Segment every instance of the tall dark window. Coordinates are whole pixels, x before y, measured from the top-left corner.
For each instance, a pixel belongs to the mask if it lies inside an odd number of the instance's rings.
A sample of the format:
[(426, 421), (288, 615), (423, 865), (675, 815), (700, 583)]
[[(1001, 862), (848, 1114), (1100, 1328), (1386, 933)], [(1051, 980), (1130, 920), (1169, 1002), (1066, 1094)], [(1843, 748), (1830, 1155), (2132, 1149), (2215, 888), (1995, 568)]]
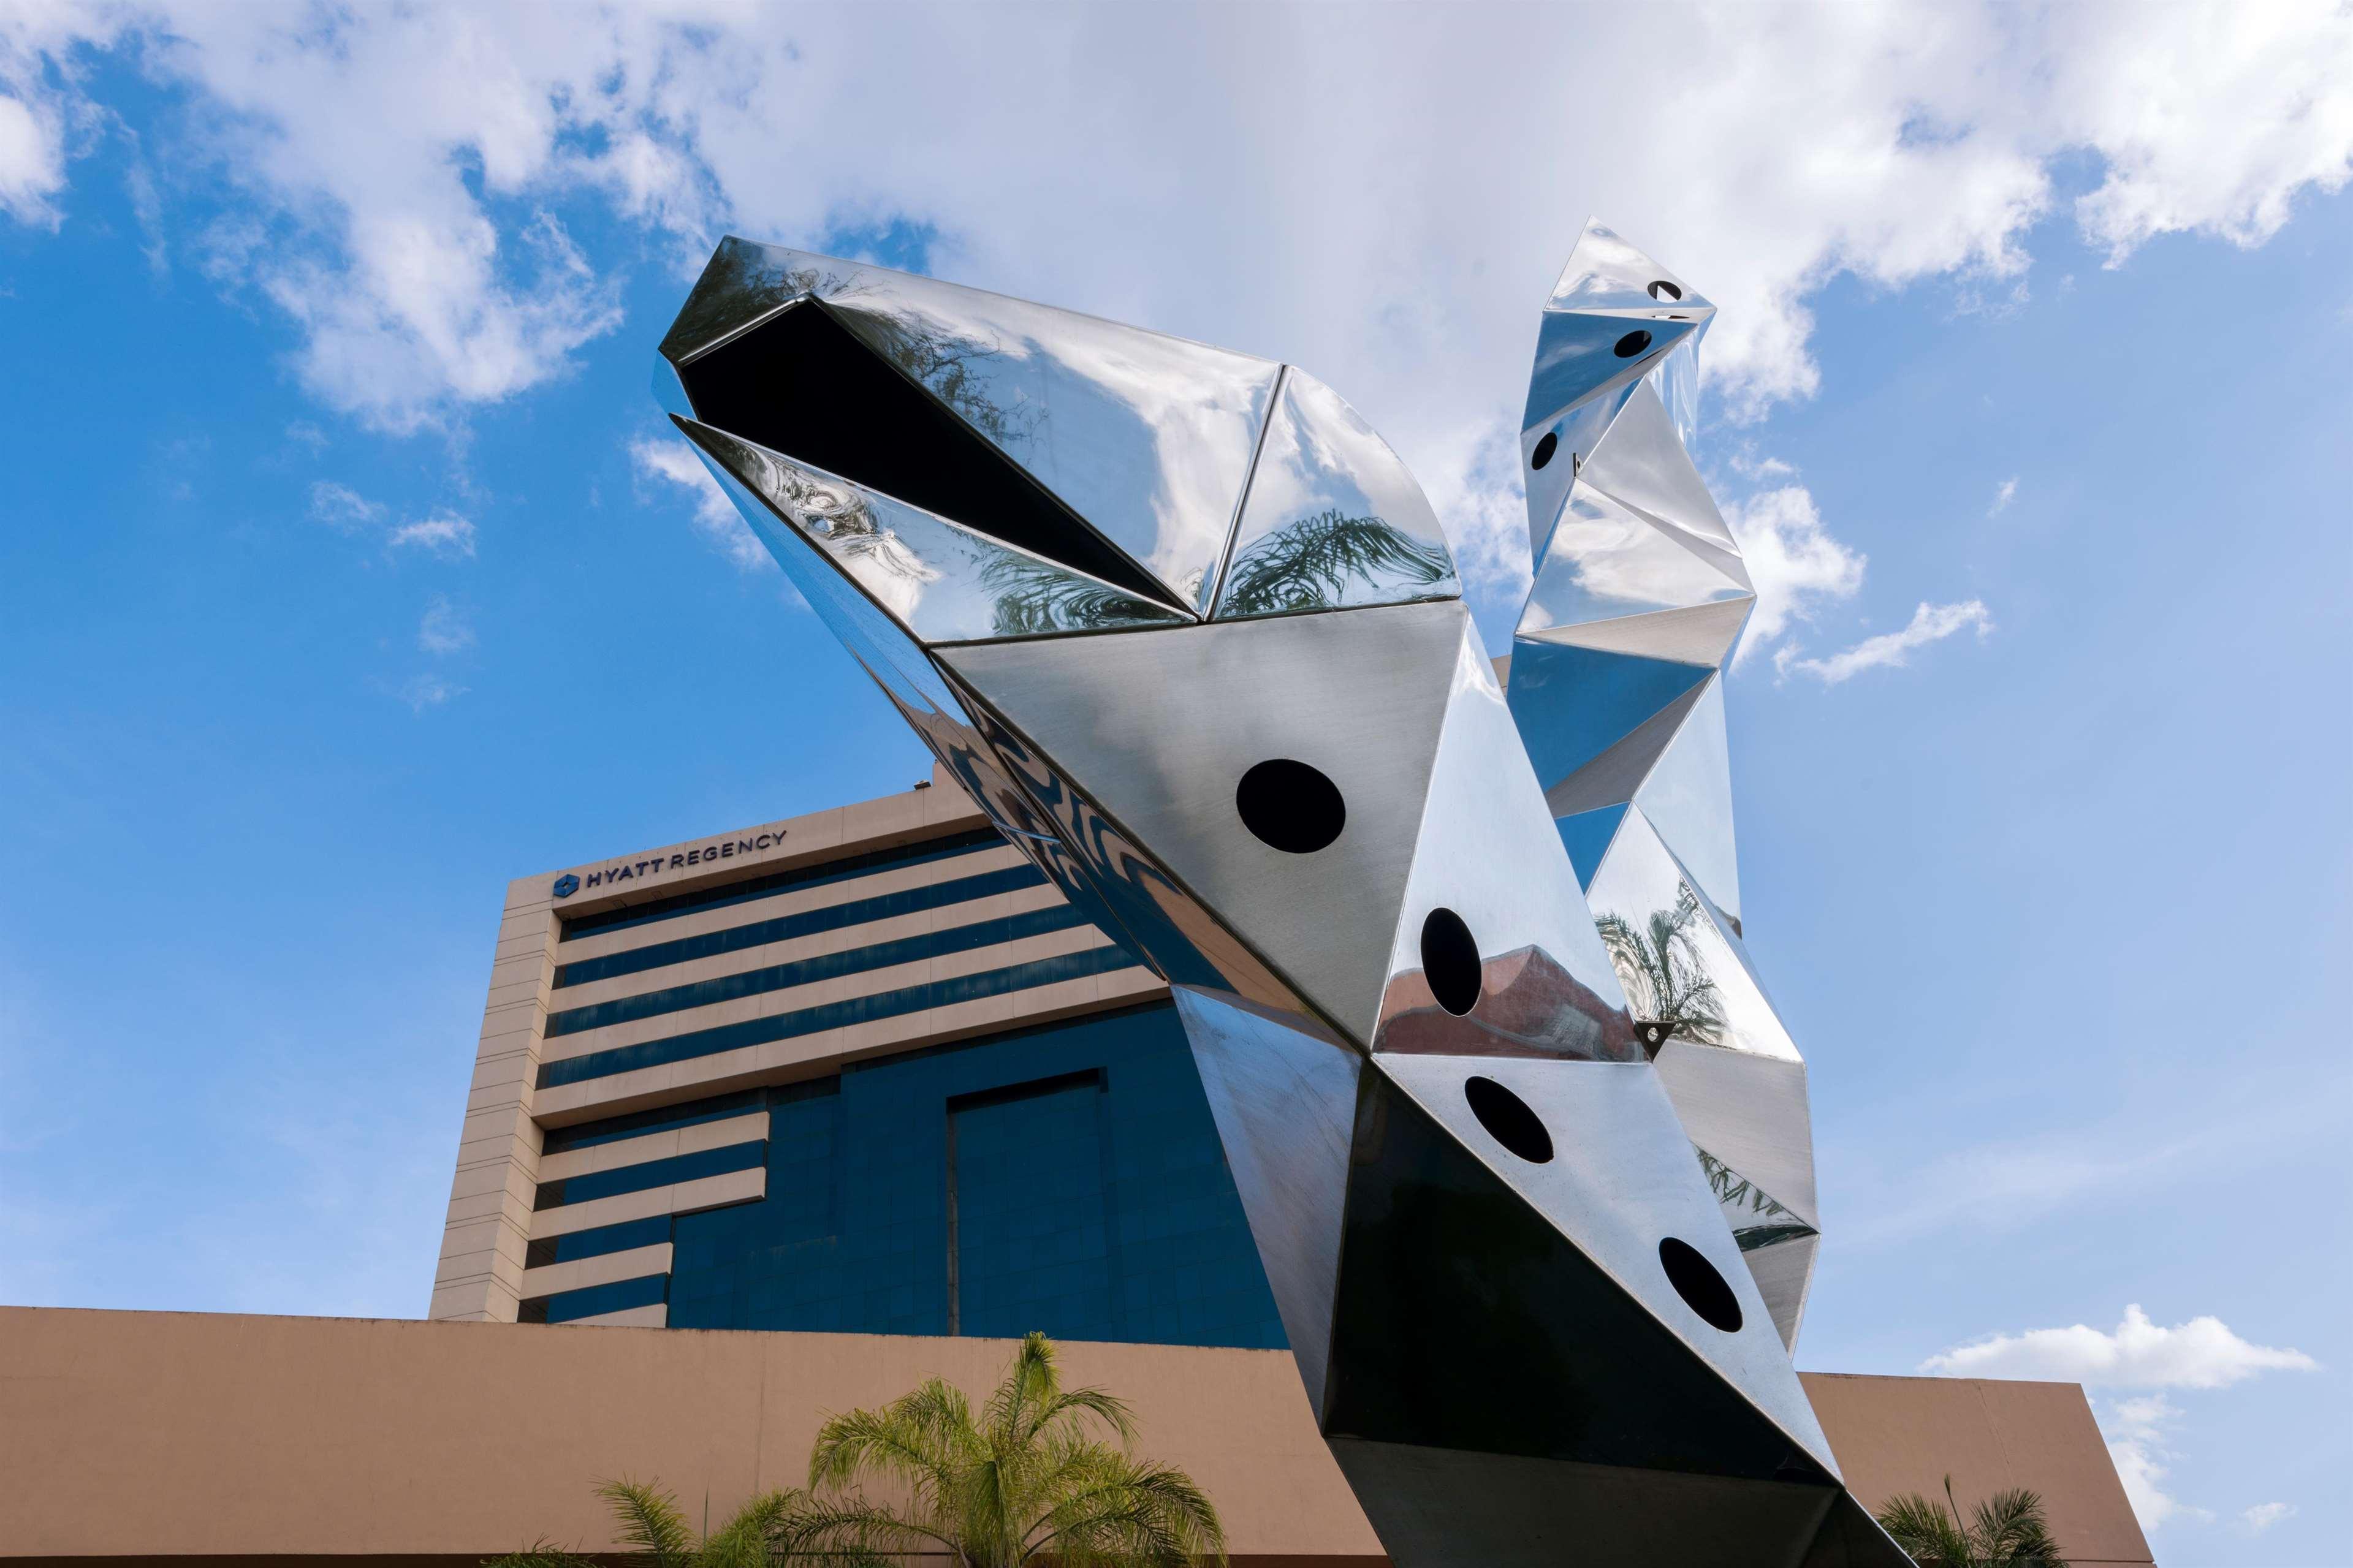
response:
[(1068, 1338), (1117, 1338), (1108, 1203), (1110, 1165), (1103, 1074), (1086, 1071), (1047, 1080), (956, 1097), (947, 1102), (949, 1332), (987, 1337), (1016, 1337), (1051, 1322)]

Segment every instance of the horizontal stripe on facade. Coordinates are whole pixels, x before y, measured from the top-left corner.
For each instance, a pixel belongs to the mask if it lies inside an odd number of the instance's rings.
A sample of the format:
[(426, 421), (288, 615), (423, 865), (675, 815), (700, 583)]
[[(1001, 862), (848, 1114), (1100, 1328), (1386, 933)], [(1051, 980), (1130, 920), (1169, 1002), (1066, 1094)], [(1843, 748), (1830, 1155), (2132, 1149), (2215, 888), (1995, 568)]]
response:
[(564, 918), (558, 941), (568, 941), (591, 934), (636, 927), (690, 913), (748, 902), (792, 890), (852, 879), (891, 867), (920, 864), (1005, 846), (1005, 839), (992, 829), (984, 828), (900, 847), (846, 857), (795, 870), (771, 873), (703, 890), (675, 895), (612, 910)]
[(765, 1195), (766, 1171), (761, 1166), (532, 1212), (528, 1240), (621, 1224), (625, 1221), (692, 1212), (760, 1198)]
[(671, 1238), (670, 1217), (667, 1213), (533, 1240), (526, 1243), (525, 1271), (619, 1252), (668, 1244)]
[(667, 1238), (655, 1244), (526, 1269), (521, 1274), (521, 1299), (540, 1298), (626, 1279), (670, 1273), (674, 1248)]
[(755, 1110), (761, 1103), (758, 1090), (747, 1090), (681, 1107), (664, 1107), (562, 1128), (546, 1129), (543, 1134), (543, 1156), (641, 1137), (647, 1134), (732, 1118)]
[(665, 1302), (669, 1276), (658, 1274), (525, 1300), (518, 1305), (518, 1322), (557, 1323), (581, 1321)]
[(550, 1014), (543, 1036), (548, 1039), (867, 972), (1021, 940), (1088, 924), (1083, 915), (1070, 904), (987, 920), (675, 986)]
[(1108, 943), (1083, 951), (835, 1002), (540, 1064), (535, 1081), (537, 1089), (573, 1083), (1027, 989), (1135, 966), (1125, 949)]
[(763, 1140), (767, 1136), (768, 1116), (756, 1108), (744, 1114), (704, 1121), (691, 1125), (648, 1129), (634, 1137), (542, 1155), (536, 1175), (541, 1184), (555, 1183), (721, 1147)]
[(541, 1211), (749, 1169), (765, 1163), (765, 1142), (747, 1142), (642, 1162), (565, 1179), (538, 1184), (533, 1210)]
[(553, 987), (559, 989), (932, 910), (1041, 885), (1046, 879), (1034, 866), (1021, 865), (898, 890), (560, 965), (556, 970)]

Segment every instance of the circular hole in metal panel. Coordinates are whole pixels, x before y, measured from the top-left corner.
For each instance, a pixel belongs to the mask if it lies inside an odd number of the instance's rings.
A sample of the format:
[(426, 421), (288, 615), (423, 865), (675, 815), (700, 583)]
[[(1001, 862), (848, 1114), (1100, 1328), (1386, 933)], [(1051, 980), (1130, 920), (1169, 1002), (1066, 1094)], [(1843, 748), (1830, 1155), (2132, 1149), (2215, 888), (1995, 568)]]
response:
[(1440, 907), (1432, 910), (1425, 920), (1420, 940), (1420, 953), (1425, 976), (1436, 1000), (1448, 1013), (1461, 1016), (1471, 1012), (1480, 998), (1482, 984), (1482, 963), (1477, 942), (1463, 920), (1452, 910)]
[(1536, 443), (1531, 457), (1531, 467), (1535, 469), (1543, 469), (1551, 461), (1557, 449), (1558, 442), (1556, 432), (1548, 432)]
[(1510, 1152), (1532, 1163), (1546, 1163), (1553, 1158), (1554, 1147), (1549, 1133), (1533, 1109), (1512, 1090), (1489, 1078), (1475, 1076), (1464, 1081), (1465, 1100), (1484, 1130)]
[(1637, 330), (1625, 334), (1614, 345), (1614, 353), (1620, 358), (1631, 358), (1644, 352), (1651, 343), (1651, 334), (1646, 330)]
[(1280, 757), (1259, 763), (1245, 773), (1236, 789), (1236, 807), (1246, 827), (1264, 844), (1290, 854), (1308, 854), (1323, 849), (1337, 839), (1345, 825), (1345, 802), (1331, 778), (1309, 764)]
[(1695, 1248), (1677, 1238), (1668, 1237), (1659, 1244), (1659, 1257), (1669, 1281), (1684, 1303), (1711, 1326), (1727, 1333), (1738, 1331), (1743, 1322), (1743, 1315), (1736, 1295), (1715, 1267)]
[(1680, 287), (1669, 280), (1660, 279), (1648, 284), (1648, 291), (1654, 300), (1667, 302), (1679, 301), (1683, 296), (1683, 291)]

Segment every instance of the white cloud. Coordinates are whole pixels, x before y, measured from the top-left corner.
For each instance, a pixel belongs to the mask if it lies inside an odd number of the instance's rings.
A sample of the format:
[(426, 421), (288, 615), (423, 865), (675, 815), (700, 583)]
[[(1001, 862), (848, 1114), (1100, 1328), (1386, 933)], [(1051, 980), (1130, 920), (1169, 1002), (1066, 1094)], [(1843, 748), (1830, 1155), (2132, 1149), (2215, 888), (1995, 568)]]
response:
[(2133, 1304), (2114, 1333), (2082, 1325), (2027, 1331), (2016, 1335), (1998, 1333), (1929, 1358), (1919, 1370), (1946, 1375), (2067, 1381), (2102, 1387), (2220, 1389), (2268, 1370), (2316, 1370), (2318, 1363), (2299, 1350), (2267, 1348), (2246, 1342), (2213, 1316), (2202, 1316), (2169, 1329), (2154, 1323), (2137, 1304)]
[(1905, 666), (1910, 651), (1973, 627), (1981, 640), (1993, 627), (1989, 613), (1981, 601), (1972, 600), (1940, 605), (1920, 603), (1911, 621), (1901, 630), (1867, 638), (1852, 647), (1824, 658), (1798, 657), (1794, 648), (1786, 646), (1776, 653), (1775, 668), (1778, 674), (1794, 670), (1814, 676), (1827, 685), (1836, 685), (1868, 668)]
[(634, 468), (642, 477), (655, 479), (690, 492), (694, 501), (693, 520), (698, 530), (739, 569), (750, 572), (774, 568), (774, 562), (700, 459), (681, 437), (650, 437), (633, 439), (629, 449)]
[(2253, 1506), (2243, 1510), (2241, 1515), (2242, 1528), (2251, 1534), (2260, 1534), (2298, 1511), (2294, 1505), (2279, 1501), (2272, 1501)]
[(424, 519), (406, 521), (392, 531), (387, 542), (390, 548), (417, 547), (443, 558), (470, 557), (475, 555), (477, 531), (471, 521), (446, 509), (438, 509)]
[(2015, 476), (2003, 481), (1998, 489), (1995, 498), (1987, 513), (1989, 518), (1999, 514), (2008, 508), (2015, 497), (2019, 481)]
[(2145, 1530), (2154, 1531), (2177, 1517), (2198, 1521), (2211, 1520), (2212, 1515), (2206, 1510), (2181, 1502), (2164, 1489), (2171, 1451), (2166, 1440), (2182, 1413), (2160, 1394), (2107, 1403), (2101, 1423), (2107, 1449), (2135, 1515)]
[(431, 673), (420, 673), (403, 684), (395, 694), (414, 711), (420, 714), (427, 709), (444, 704), (465, 693), (468, 689), (455, 684)]
[(314, 520), (348, 531), (373, 524), (382, 518), (385, 509), (378, 503), (370, 502), (349, 487), (334, 481), (322, 479), (313, 482), (310, 489), (310, 513)]
[(436, 596), (429, 604), (421, 620), (418, 634), (418, 645), (423, 651), (443, 657), (474, 646), (477, 637), (464, 614), (445, 597)]
[(1740, 545), (1758, 599), (1734, 662), (1744, 663), (1757, 650), (1778, 640), (1795, 621), (1805, 619), (1824, 605), (1852, 598), (1862, 587), (1867, 558), (1830, 535), (1810, 492), (1804, 486), (1788, 485), (1750, 496), (1726, 508), (1725, 518)]
[(65, 179), (63, 153), (54, 126), (46, 125), (33, 108), (21, 99), (0, 94), (0, 210), (26, 225), (54, 225), (58, 218), (50, 199), (64, 187)]
[[(225, 170), (243, 200), (204, 237), (218, 275), (281, 308), (303, 334), (296, 367), (327, 402), (393, 430), (444, 422), (562, 374), (576, 347), (619, 324), (612, 258), (584, 255), (572, 230), (602, 212), (642, 227), (665, 265), (701, 251), (719, 226), (806, 243), (839, 225), (928, 224), (953, 276), (1294, 360), (1342, 390), (1425, 472), (1443, 469), (1465, 426), (1508, 428), (1537, 300), (1586, 212), (1600, 213), (1717, 300), (1711, 373), (1739, 413), (1814, 389), (1808, 297), (1841, 272), (1886, 287), (1947, 275), (1986, 297), (2015, 292), (2028, 267), (2027, 233), (2054, 205), (2050, 169), (2088, 154), (2102, 182), (2073, 211), (2080, 230), (2119, 258), (2158, 234), (2196, 230), (2253, 244), (2284, 222), (2300, 193), (2342, 187), (2353, 145), (2353, 35), (2334, 0), (2264, 5), (1759, 8), (1622, 7), (1583, 14), (1575, 34), (1534, 29), (1513, 10), (1301, 9), (1271, 27), (1249, 14), (1123, 8), (1041, 12), (1008, 27), (1000, 10), (944, 7), (917, 26), (883, 26), (858, 9), (749, 13), (690, 1), (664, 10), (172, 4), (32, 7), (0, 21), (0, 84), (15, 92), (5, 189), (22, 222), (54, 212), (81, 83), (71, 62), (135, 23), (144, 67), (189, 89), (204, 144), (169, 166)], [(1050, 59), (1055, 92), (1004, 94)]]

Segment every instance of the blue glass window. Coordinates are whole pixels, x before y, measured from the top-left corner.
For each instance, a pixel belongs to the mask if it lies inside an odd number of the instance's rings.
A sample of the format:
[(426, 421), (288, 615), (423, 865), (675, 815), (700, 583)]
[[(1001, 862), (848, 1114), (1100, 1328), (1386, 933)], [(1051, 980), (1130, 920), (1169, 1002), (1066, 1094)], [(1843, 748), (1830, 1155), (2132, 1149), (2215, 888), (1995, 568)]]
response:
[(1102, 1074), (1091, 1071), (1039, 1084), (963, 1097), (948, 1101), (949, 1256), (953, 1268), (948, 1303), (951, 1333), (1014, 1338), (1050, 1321), (1067, 1338), (1117, 1339), (1107, 1206), (1108, 1165)]
[(1045, 876), (1033, 866), (1021, 865), (882, 894), (557, 966), (553, 986), (561, 988), (948, 906), (1042, 885)]
[(934, 931), (552, 1013), (547, 1019), (543, 1037), (551, 1038), (591, 1029), (803, 985), (821, 981), (1028, 938), (1087, 924), (1084, 917), (1073, 907), (1064, 904)]
[[(965, 1333), (1047, 1332), (1067, 1338), (1281, 1348), (1285, 1341), (1175, 1011), (1165, 1003), (886, 1058), (849, 1069), (820, 1090), (771, 1102), (765, 1200), (675, 1218), (669, 1322), (680, 1327), (942, 1334), (951, 1331), (951, 1258), (955, 1262), (955, 1327)], [(958, 1206), (953, 1247), (948, 1204), (952, 1189)]]
[(535, 1083), (540, 1088), (586, 1080), (879, 1019), (896, 1016), (1134, 966), (1134, 960), (1119, 946), (1107, 946), (838, 1002), (540, 1064)]

